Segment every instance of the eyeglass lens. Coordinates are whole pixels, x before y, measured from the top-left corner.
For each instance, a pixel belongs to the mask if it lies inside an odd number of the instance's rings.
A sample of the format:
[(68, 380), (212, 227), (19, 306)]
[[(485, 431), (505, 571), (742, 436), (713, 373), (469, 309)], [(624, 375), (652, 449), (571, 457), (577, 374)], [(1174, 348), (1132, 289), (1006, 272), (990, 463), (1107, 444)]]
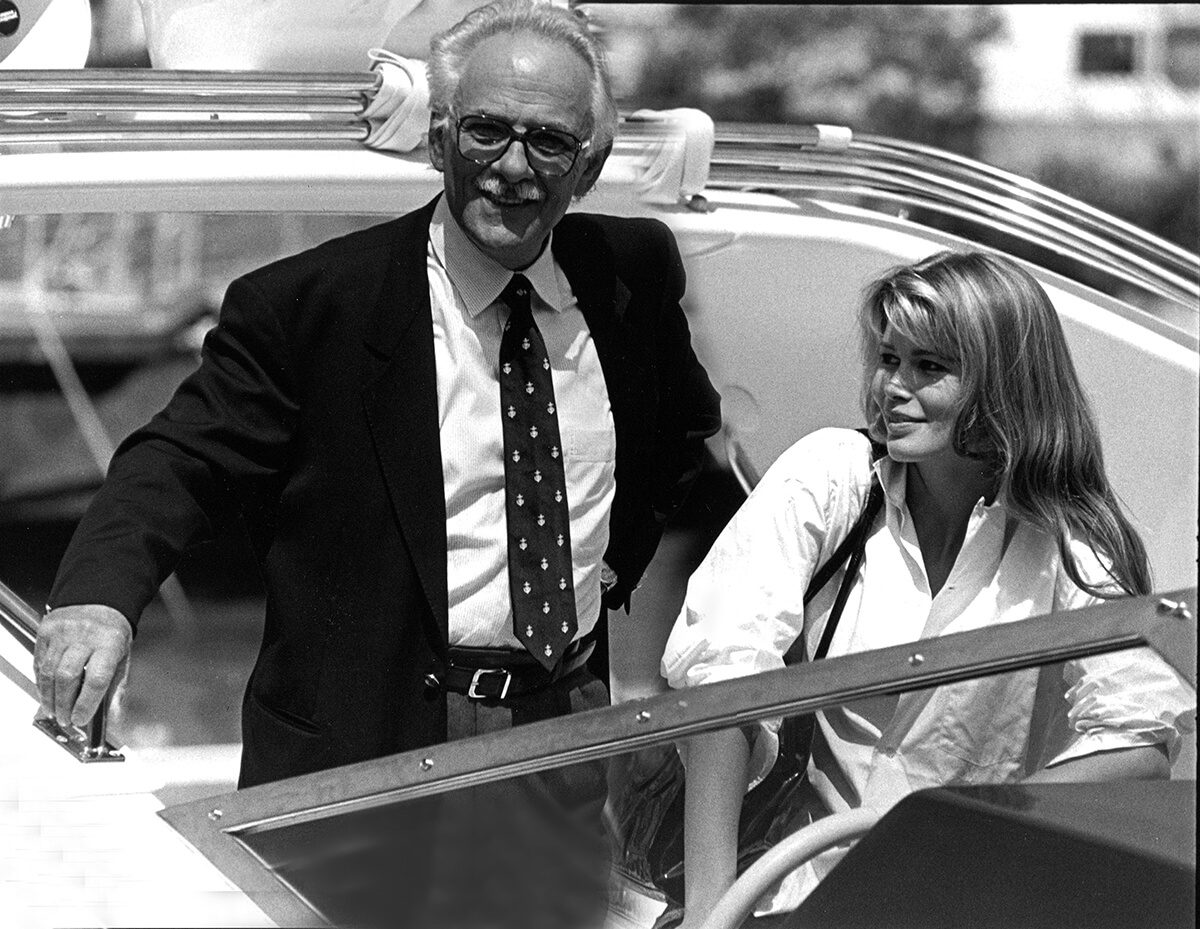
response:
[(457, 138), (459, 150), (463, 157), (481, 164), (490, 164), (501, 158), (515, 139), (524, 145), (527, 160), (534, 171), (551, 176), (563, 176), (571, 170), (582, 143), (569, 133), (538, 127), (521, 134), (503, 120), (481, 116), (471, 116), (459, 120)]

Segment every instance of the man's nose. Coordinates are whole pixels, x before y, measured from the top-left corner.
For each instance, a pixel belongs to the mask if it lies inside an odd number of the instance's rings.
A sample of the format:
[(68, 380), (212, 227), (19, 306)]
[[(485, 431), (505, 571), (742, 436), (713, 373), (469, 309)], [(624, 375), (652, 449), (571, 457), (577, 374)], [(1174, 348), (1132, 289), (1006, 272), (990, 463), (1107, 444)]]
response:
[(529, 164), (524, 144), (520, 139), (512, 138), (501, 157), (492, 165), (493, 169), (510, 181), (533, 177), (533, 172)]

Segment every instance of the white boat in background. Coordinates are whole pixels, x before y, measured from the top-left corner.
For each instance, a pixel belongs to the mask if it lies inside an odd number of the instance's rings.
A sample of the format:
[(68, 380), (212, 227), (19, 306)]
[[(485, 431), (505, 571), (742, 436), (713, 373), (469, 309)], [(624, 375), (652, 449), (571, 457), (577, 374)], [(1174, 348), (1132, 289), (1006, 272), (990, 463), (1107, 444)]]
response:
[[(1016, 256), (1041, 280), (1059, 310), (1079, 371), (1097, 410), (1110, 476), (1146, 538), (1158, 584), (1188, 583), (1196, 563), (1199, 258), (1175, 246), (1024, 179), (935, 149), (825, 128), (717, 126), (705, 189), (680, 190), (684, 169), (662, 167), (708, 157), (709, 135), (701, 131), (689, 152), (686, 130), (650, 120), (628, 120), (596, 189), (577, 209), (658, 216), (676, 232), (689, 274), (687, 308), (701, 355), (723, 397), (730, 436), (760, 473), (789, 443), (817, 426), (858, 422), (853, 315), (862, 287), (888, 266), (915, 260), (943, 248), (981, 244)], [(150, 224), (150, 241), (191, 228), (192, 254), (182, 247), (132, 295), (133, 280), (118, 280), (135, 320), (177, 303), (184, 288), (217, 293), (229, 278), (205, 281), (196, 256), (196, 226), (215, 213), (343, 215), (363, 224), (422, 205), (439, 191), (440, 181), (420, 150), (404, 155), (367, 149), (362, 111), (379, 84), (379, 74), (243, 74), (235, 72), (82, 71), (0, 76), (10, 115), (0, 127), (4, 164), (0, 208), (22, 219), (6, 232), (11, 255), (37, 254), (30, 268), (7, 262), (0, 283), (8, 299), (0, 311), (0, 327), (33, 332), (31, 309), (70, 326), (70, 308), (84, 302), (79, 287), (54, 287), (55, 267), (79, 262), (96, 237), (80, 230), (80, 217), (107, 213)], [(56, 217), (56, 236), (33, 242), (22, 227), (39, 225), (38, 217)], [(260, 245), (243, 256), (248, 268), (276, 256)], [(306, 234), (294, 229), (291, 241), (277, 236), (275, 247), (301, 246)], [(113, 251), (113, 264), (131, 260)]]
[[(645, 697), (575, 721), (563, 720), (233, 793), (233, 755), (204, 759), (129, 751), (116, 732), (75, 739), (83, 764), (35, 727), (29, 646), (36, 614), (12, 597), (0, 617), (0, 726), (7, 750), (0, 777), (0, 908), (23, 925), (328, 925), (347, 903), (313, 875), (346, 849), (346, 820), (587, 758), (631, 759), (693, 732), (839, 703), (885, 689), (906, 689), (1149, 642), (1195, 687), (1200, 258), (1026, 180), (938, 150), (824, 127), (713, 126), (696, 114), (628, 115), (596, 191), (575, 208), (661, 218), (677, 235), (688, 273), (686, 309), (698, 352), (721, 391), (727, 426), (711, 450), (748, 487), (793, 440), (820, 426), (858, 424), (854, 313), (862, 287), (886, 268), (946, 248), (977, 246), (1002, 250), (1023, 263), (1045, 286), (1057, 308), (1101, 426), (1109, 474), (1147, 540), (1159, 596), (937, 641), (917, 656), (901, 648), (831, 660), (823, 675), (786, 670), (688, 696)], [(80, 389), (76, 360), (88, 345), (96, 362), (138, 367), (196, 321), (170, 312), (185, 299), (210, 308), (234, 274), (348, 228), (373, 223), (429, 202), (442, 184), (420, 150), (403, 155), (369, 149), (363, 111), (380, 84), (375, 72), (0, 71), (0, 356), (49, 363), (80, 433), (93, 436), (81, 453), (101, 460), (119, 425)], [(1163, 826), (1165, 839), (1092, 837), (1091, 854), (1132, 856), (1146, 876), (1161, 873), (1171, 916), (1194, 914), (1195, 843)], [(1195, 734), (1173, 783), (1120, 794), (1123, 805), (1145, 803), (1149, 830), (1172, 808), (1194, 823)], [(255, 231), (234, 256), (213, 256), (204, 249), (206, 231), (232, 229), (234, 218)], [(664, 636), (671, 616), (637, 616)], [(95, 339), (117, 325), (127, 333), (116, 345)], [(114, 746), (125, 750), (122, 762), (95, 763)], [(101, 469), (93, 460), (82, 467), (93, 485)]]

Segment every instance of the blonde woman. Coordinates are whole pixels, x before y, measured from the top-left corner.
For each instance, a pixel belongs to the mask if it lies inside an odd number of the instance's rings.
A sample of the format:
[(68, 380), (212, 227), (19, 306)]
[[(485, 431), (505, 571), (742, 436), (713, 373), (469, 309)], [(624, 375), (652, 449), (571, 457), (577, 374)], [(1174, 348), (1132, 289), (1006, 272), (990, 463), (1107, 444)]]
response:
[[(831, 582), (806, 606), (802, 603), (809, 580), (850, 531), (876, 479), (885, 502), (870, 528), (861, 565), (829, 642), (830, 657), (1087, 606), (1105, 598), (1150, 592), (1150, 572), (1144, 547), (1106, 480), (1096, 424), (1076, 375), (1055, 310), (1038, 282), (1011, 260), (980, 252), (944, 253), (890, 272), (870, 287), (860, 315), (864, 368), (863, 406), (871, 438), (886, 445), (887, 455), (873, 462), (870, 440), (853, 430), (823, 429), (806, 436), (780, 457), (723, 532), (689, 583), (685, 603), (666, 647), (662, 670), (672, 687), (686, 687), (781, 667), (784, 654), (802, 634), (810, 656), (823, 633), (839, 583)], [(1144, 649), (974, 680), (911, 694), (868, 699), (818, 714), (805, 798), (793, 816), (797, 828), (827, 814), (863, 806), (884, 811), (911, 791), (936, 785), (1167, 777), (1179, 743), (1179, 719), (1194, 713), (1194, 699), (1165, 664)], [(769, 770), (778, 749), (772, 726), (702, 735), (688, 744), (685, 843), (687, 913), (684, 926), (696, 926), (735, 877), (737, 817), (743, 792)], [(833, 851), (801, 867), (760, 902), (759, 913), (793, 909), (844, 852)]]

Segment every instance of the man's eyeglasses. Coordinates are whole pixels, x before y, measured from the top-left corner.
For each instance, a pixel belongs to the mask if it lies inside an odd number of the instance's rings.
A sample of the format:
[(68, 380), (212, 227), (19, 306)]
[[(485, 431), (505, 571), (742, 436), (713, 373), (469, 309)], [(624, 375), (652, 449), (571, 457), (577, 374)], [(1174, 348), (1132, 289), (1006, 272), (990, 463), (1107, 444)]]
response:
[(514, 140), (522, 143), (529, 166), (537, 173), (551, 177), (561, 177), (570, 172), (580, 152), (587, 148), (591, 142), (580, 140), (565, 131), (542, 127), (520, 132), (503, 120), (483, 115), (471, 115), (457, 120), (456, 140), (459, 152), (464, 158), (481, 165), (490, 165), (502, 158)]

